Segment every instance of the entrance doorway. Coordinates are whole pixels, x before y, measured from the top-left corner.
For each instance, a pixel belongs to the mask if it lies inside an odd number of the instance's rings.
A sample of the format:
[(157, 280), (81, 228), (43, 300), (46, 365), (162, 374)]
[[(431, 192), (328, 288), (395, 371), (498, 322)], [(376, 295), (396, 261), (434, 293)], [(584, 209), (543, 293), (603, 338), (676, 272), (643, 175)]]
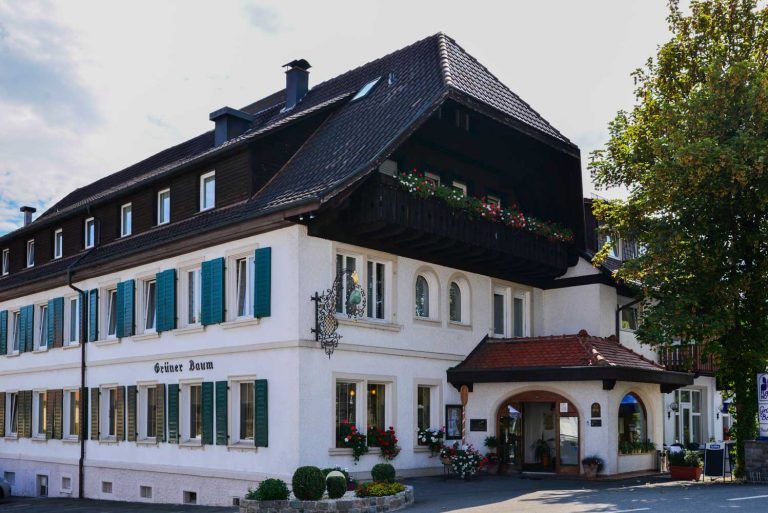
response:
[(497, 436), (499, 440), (499, 461), (505, 471), (529, 471), (567, 473), (580, 473), (580, 440), (578, 412), (574, 405), (560, 395), (549, 392), (526, 392), (512, 397), (502, 404), (497, 415)]

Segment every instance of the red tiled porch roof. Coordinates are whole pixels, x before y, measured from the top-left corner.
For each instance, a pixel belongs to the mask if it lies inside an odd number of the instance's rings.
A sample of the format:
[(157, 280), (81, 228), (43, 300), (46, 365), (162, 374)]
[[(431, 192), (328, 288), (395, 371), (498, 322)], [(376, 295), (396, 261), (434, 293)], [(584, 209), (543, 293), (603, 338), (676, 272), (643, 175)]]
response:
[(471, 370), (546, 367), (620, 366), (662, 371), (663, 367), (645, 358), (622, 345), (613, 337), (604, 338), (592, 336), (582, 329), (578, 334), (553, 336), (506, 339), (488, 339), (480, 343), (477, 347), (457, 368)]

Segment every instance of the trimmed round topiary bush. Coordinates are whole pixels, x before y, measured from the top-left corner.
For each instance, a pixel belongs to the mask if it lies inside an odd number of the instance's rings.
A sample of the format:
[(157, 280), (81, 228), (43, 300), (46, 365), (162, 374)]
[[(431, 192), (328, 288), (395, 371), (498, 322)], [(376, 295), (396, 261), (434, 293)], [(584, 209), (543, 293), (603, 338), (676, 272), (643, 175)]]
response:
[(325, 478), (322, 471), (318, 467), (310, 466), (304, 466), (296, 469), (292, 479), (292, 486), (293, 492), (297, 499), (304, 500), (320, 500), (324, 493), (326, 487)]
[(380, 463), (373, 466), (371, 473), (374, 482), (384, 482), (391, 483), (395, 481), (396, 473), (394, 468), (391, 464), (385, 463)]
[(348, 483), (351, 480), (349, 475), (349, 471), (347, 469), (337, 466), (335, 467), (322, 469), (323, 474), (327, 478), (329, 474), (333, 471), (337, 471), (342, 473), (345, 477)]
[(279, 479), (266, 479), (260, 483), (255, 493), (255, 499), (267, 501), (276, 500), (287, 500), (289, 496), (289, 491), (285, 482)]
[(334, 499), (340, 498), (344, 495), (347, 490), (347, 483), (346, 479), (342, 476), (331, 476), (327, 478), (326, 483), (329, 498)]

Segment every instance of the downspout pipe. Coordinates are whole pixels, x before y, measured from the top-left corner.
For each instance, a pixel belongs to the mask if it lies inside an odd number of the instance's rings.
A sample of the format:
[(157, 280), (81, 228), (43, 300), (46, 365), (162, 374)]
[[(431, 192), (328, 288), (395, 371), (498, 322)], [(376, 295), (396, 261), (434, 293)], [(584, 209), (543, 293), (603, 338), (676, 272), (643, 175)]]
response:
[(642, 298), (631, 301), (623, 305), (619, 305), (616, 310), (615, 315), (615, 333), (616, 339), (620, 344), (620, 324), (621, 312), (641, 302)]
[[(93, 247), (82, 255), (67, 268), (67, 283), (68, 287), (77, 292), (80, 298), (79, 309), (79, 318), (80, 368), (80, 428), (79, 433), (80, 453), (78, 465), (78, 498), (84, 498), (84, 464), (86, 453), (85, 443), (86, 441), (85, 432), (87, 424), (87, 410), (83, 406), (85, 403), (87, 394), (86, 381), (86, 353), (87, 331), (87, 293), (73, 284), (74, 269), (80, 261), (93, 251)], [(94, 219), (100, 234), (101, 228), (100, 220)], [(88, 214), (90, 214), (90, 208), (88, 208)]]

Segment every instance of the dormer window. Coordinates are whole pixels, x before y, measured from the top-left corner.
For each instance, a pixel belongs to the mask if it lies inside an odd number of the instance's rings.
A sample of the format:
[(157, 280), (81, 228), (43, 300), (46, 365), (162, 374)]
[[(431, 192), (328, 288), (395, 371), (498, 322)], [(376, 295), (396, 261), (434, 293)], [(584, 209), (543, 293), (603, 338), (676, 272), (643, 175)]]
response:
[(93, 248), (95, 244), (95, 219), (92, 217), (86, 219), (84, 223), (84, 245), (85, 249)]
[(121, 237), (129, 236), (132, 232), (132, 203), (128, 203), (121, 206), (121, 229), (120, 233)]
[(160, 225), (168, 223), (170, 220), (170, 189), (165, 189), (158, 192), (157, 203), (157, 224)]
[(26, 267), (29, 268), (33, 267), (35, 264), (35, 243), (34, 239), (27, 241), (26, 250)]
[(60, 228), (55, 230), (54, 235), (54, 253), (53, 255), (54, 259), (60, 259), (63, 255), (63, 229)]
[(2, 275), (4, 276), (9, 274), (9, 249), (5, 248), (7, 249), (3, 249), (2, 254)]
[(463, 182), (459, 181), (453, 181), (452, 184), (452, 188), (456, 191), (462, 195), (460, 196), (466, 197), (467, 195), (467, 184)]
[(215, 207), (215, 171), (211, 171), (211, 172), (201, 175), (200, 180), (200, 211), (208, 210)]

